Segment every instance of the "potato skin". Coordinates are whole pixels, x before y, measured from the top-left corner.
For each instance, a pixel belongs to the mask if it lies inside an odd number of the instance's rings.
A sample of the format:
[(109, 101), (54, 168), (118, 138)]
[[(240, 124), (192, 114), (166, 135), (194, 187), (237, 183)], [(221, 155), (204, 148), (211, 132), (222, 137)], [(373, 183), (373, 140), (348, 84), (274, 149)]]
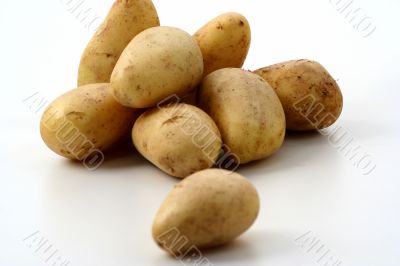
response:
[(277, 64), (254, 71), (268, 82), (274, 89), (280, 99), (286, 115), (287, 128), (294, 131), (304, 131), (327, 128), (335, 122), (339, 117), (342, 111), (343, 105), (343, 97), (340, 89), (337, 83), (322, 65), (317, 62), (309, 60), (294, 60)]
[(166, 173), (174, 177), (183, 178), (197, 171), (209, 168), (216, 162), (220, 153), (222, 144), (221, 137), (217, 127), (210, 117), (207, 114), (197, 107), (185, 104), (172, 104), (156, 108), (150, 109), (139, 117), (134, 125), (132, 132), (132, 137), (134, 145), (141, 154), (160, 169)]
[[(222, 245), (231, 241), (246, 231), (254, 222), (258, 215), (260, 206), (259, 197), (257, 192), (253, 185), (244, 177), (236, 173), (219, 169), (208, 169), (196, 173), (188, 177), (175, 186), (162, 204), (154, 220), (152, 230), (153, 237), (159, 246), (175, 256), (183, 255), (187, 251), (194, 246), (199, 249), (203, 249)], [(182, 240), (187, 239), (187, 244)], [(175, 241), (180, 244), (176, 245)]]
[(232, 154), (236, 155), (237, 163), (243, 164), (268, 157), (279, 149), (283, 142), (285, 134), (285, 118), (282, 106), (278, 98), (272, 88), (260, 77), (250, 72), (234, 68), (228, 68), (215, 71), (204, 79), (198, 92), (198, 106), (208, 113), (215, 121), (221, 133), (223, 143), (229, 147)]
[(116, 0), (110, 10), (104, 21), (90, 41), (84, 51), (80, 62), (78, 74), (78, 86), (95, 83), (106, 83), (110, 82), (110, 77), (119, 57), (124, 49), (137, 34), (148, 28), (161, 25), (155, 8), (151, 0)]
[(160, 101), (172, 94), (184, 95), (192, 91), (201, 80), (203, 71), (203, 58), (199, 47), (194, 38), (187, 33), (179, 29), (170, 27), (155, 27), (146, 30), (135, 37), (125, 49), (117, 63), (111, 78), (111, 83), (115, 98), (123, 105), (135, 108), (142, 108), (153, 107)]
[(45, 111), (41, 119), (40, 130), (42, 138), (48, 147), (56, 153), (67, 158), (77, 160), (83, 160), (88, 153), (92, 150), (97, 149), (104, 151), (120, 140), (129, 135), (129, 132), (140, 111), (124, 107), (115, 101), (111, 93), (111, 88), (109, 84), (105, 83), (103, 84), (94, 84), (86, 85), (70, 91), (53, 101)]
[(230, 12), (220, 15), (209, 22), (197, 31), (194, 35), (199, 45), (203, 55), (204, 65), (204, 76), (205, 76), (219, 69), (231, 67), (241, 68), (247, 56), (250, 47), (251, 39), (251, 33), (250, 26), (246, 18), (242, 14)]

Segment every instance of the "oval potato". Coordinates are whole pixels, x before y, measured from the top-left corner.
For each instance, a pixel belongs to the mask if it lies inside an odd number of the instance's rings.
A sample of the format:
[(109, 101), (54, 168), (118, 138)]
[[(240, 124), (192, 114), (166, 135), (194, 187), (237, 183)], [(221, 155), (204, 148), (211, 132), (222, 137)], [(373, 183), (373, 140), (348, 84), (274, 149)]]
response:
[(222, 14), (209, 22), (196, 32), (194, 35), (199, 45), (203, 55), (204, 65), (204, 76), (205, 76), (219, 69), (231, 67), (241, 68), (247, 56), (250, 47), (251, 37), (251, 33), (250, 26), (246, 18), (240, 14), (231, 12), (231, 13)]
[(110, 82), (110, 76), (123, 50), (136, 35), (146, 29), (152, 27), (159, 26), (160, 22), (155, 8), (151, 0), (116, 0), (110, 10), (104, 21), (90, 41), (84, 51), (80, 62), (78, 74), (78, 86), (95, 83), (106, 83)]
[(273, 89), (260, 77), (250, 72), (234, 68), (227, 68), (213, 72), (204, 79), (198, 92), (198, 106), (208, 113), (215, 121), (221, 133), (223, 143), (231, 150), (229, 151), (236, 159), (237, 163), (242, 164), (268, 157), (279, 149), (283, 142), (285, 134), (285, 116), (280, 102)]
[(162, 204), (154, 220), (152, 230), (153, 237), (159, 246), (173, 255), (177, 256), (189, 253), (191, 249), (201, 249), (219, 246), (229, 242), (236, 238), (246, 231), (254, 222), (259, 212), (260, 205), (258, 193), (252, 184), (244, 177), (236, 173), (219, 169), (208, 169), (196, 173), (188, 177), (179, 183), (170, 193)]
[(112, 74), (111, 83), (115, 98), (122, 104), (129, 107), (140, 108), (152, 107), (165, 98), (173, 94), (183, 95), (192, 91), (201, 80), (203, 71), (203, 61), (201, 52), (194, 38), (187, 33), (179, 29), (170, 27), (156, 27), (145, 30), (134, 38), (123, 52)]
[(309, 60), (296, 60), (280, 63), (254, 71), (267, 81), (272, 86), (279, 97), (285, 111), (288, 129), (296, 131), (303, 131), (327, 128), (335, 122), (339, 117), (342, 111), (343, 105), (343, 97), (340, 89), (337, 83), (322, 65), (317, 62)]
[(216, 162), (220, 153), (222, 144), (220, 134), (217, 127), (210, 117), (199, 108), (185, 104), (172, 104), (151, 109), (141, 115), (136, 122), (132, 131), (132, 137), (134, 145), (141, 154), (160, 169), (170, 175), (176, 177), (183, 178), (197, 171), (209, 168)]
[(42, 138), (48, 147), (56, 153), (66, 158), (78, 160), (84, 160), (91, 152), (99, 150), (104, 151), (125, 137), (129, 136), (129, 132), (139, 114), (139, 110), (130, 109), (122, 106), (112, 97), (110, 84), (90, 84), (72, 90), (61, 96), (51, 103), (42, 116), (40, 126), (40, 130)]

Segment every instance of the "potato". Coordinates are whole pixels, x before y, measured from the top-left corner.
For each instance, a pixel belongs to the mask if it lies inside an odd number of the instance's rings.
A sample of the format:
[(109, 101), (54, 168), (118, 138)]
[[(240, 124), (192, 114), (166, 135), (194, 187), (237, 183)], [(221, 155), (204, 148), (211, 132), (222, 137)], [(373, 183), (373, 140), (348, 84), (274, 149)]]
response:
[(132, 131), (132, 137), (134, 145), (141, 154), (160, 169), (170, 175), (179, 178), (183, 178), (197, 171), (209, 168), (215, 163), (220, 153), (222, 144), (220, 134), (217, 127), (210, 117), (204, 112), (198, 108), (187, 104), (172, 104), (149, 110), (141, 115), (136, 122)]
[(78, 74), (78, 86), (94, 83), (110, 82), (110, 77), (116, 63), (122, 52), (134, 36), (148, 28), (161, 25), (155, 8), (151, 0), (125, 0), (127, 1), (116, 0), (104, 21), (88, 44), (81, 58)]
[(183, 95), (192, 91), (202, 78), (203, 68), (203, 61), (201, 52), (194, 38), (187, 33), (179, 29), (170, 27), (155, 27), (146, 30), (135, 37), (125, 49), (117, 63), (111, 78), (111, 83), (115, 98), (122, 104), (129, 107), (142, 108), (153, 107), (160, 101), (172, 94)]
[(70, 159), (83, 160), (92, 152), (96, 150), (104, 151), (120, 140), (129, 135), (129, 132), (132, 127), (135, 120), (139, 114), (138, 110), (130, 109), (122, 106), (112, 97), (110, 84), (94, 84), (86, 85), (70, 91), (56, 99), (46, 110), (41, 119), (40, 128), (41, 136), (48, 147), (56, 153), (62, 156)]
[(251, 32), (249, 24), (246, 18), (240, 14), (236, 13), (226, 13), (215, 18), (198, 30), (194, 35), (202, 51), (204, 63), (204, 76), (218, 69), (232, 67), (241, 68), (247, 56), (251, 40)]
[(281, 103), (272, 88), (260, 77), (250, 72), (234, 68), (228, 68), (215, 71), (204, 79), (198, 92), (198, 106), (208, 113), (215, 121), (221, 133), (222, 139), (224, 143), (229, 149), (237, 163), (242, 164), (268, 157), (279, 149), (283, 142), (285, 134), (285, 118)]
[(158, 245), (173, 255), (178, 257), (195, 252), (199, 249), (214, 247), (230, 242), (246, 231), (253, 223), (258, 215), (260, 204), (258, 194), (253, 185), (244, 177), (236, 173), (219, 169), (208, 169), (196, 173), (188, 177), (179, 183), (169, 194), (161, 206), (155, 218), (152, 229), (153, 237)]
[(343, 99), (341, 91), (337, 83), (322, 65), (317, 62), (306, 60), (299, 60), (295, 61), (290, 61), (277, 64), (254, 71), (254, 72), (264, 78), (274, 89), (280, 99), (286, 115), (287, 128), (296, 131), (303, 131), (327, 128), (335, 122), (339, 117), (342, 111), (343, 103)]

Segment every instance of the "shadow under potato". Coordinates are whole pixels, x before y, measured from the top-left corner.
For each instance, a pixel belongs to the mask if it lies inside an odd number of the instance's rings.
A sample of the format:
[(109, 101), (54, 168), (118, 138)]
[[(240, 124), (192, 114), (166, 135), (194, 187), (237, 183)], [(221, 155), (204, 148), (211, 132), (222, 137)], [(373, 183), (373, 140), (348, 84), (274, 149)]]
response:
[[(267, 158), (240, 165), (237, 170), (240, 173), (246, 176), (253, 176), (260, 173), (263, 174), (272, 174), (277, 172), (286, 170), (288, 167), (292, 168), (296, 166), (300, 166), (311, 163), (316, 160), (319, 160), (321, 155), (318, 151), (325, 152), (326, 150), (331, 148), (327, 139), (317, 131), (298, 132), (294, 131), (287, 131), (282, 147), (274, 154)], [(336, 152), (332, 147), (332, 155), (336, 157)], [(314, 148), (319, 145), (318, 149)]]
[(310, 139), (323, 137), (323, 135), (316, 130), (310, 131), (295, 131), (287, 130), (286, 133), (285, 140), (300, 139)]
[[(284, 257), (289, 253), (295, 250), (295, 246), (292, 241), (292, 237), (287, 234), (282, 234), (281, 232), (273, 231), (251, 231), (251, 230), (238, 238), (224, 245), (212, 248), (202, 249), (200, 255), (201, 256), (191, 256), (192, 254), (187, 254), (181, 257), (172, 255), (166, 252), (162, 259), (165, 264), (165, 256), (172, 262), (173, 261), (180, 260), (184, 265), (187, 260), (188, 265), (194, 265), (197, 259), (199, 263), (202, 259), (206, 259), (213, 265), (217, 265), (222, 262), (225, 265), (239, 265), (246, 263), (254, 262), (253, 260), (258, 254), (262, 253), (266, 258), (275, 259), (278, 257)], [(243, 264), (247, 266), (251, 264)], [(269, 243), (267, 244), (262, 244), (260, 243)]]
[[(103, 153), (104, 157), (104, 162), (103, 160), (95, 170), (102, 168), (107, 169), (119, 169), (134, 168), (139, 165), (147, 164), (148, 163), (137, 151), (133, 145), (131, 141), (125, 141), (120, 143), (108, 150)], [(69, 164), (74, 167), (80, 167), (85, 168), (83, 161), (73, 160), (65, 160), (67, 164)]]
[[(212, 263), (216, 263), (219, 261), (227, 262), (231, 261), (232, 263), (236, 262), (250, 262), (258, 254), (263, 253), (265, 257), (275, 258), (281, 256), (283, 256), (290, 252), (290, 250), (294, 250), (293, 243), (290, 236), (276, 231), (259, 231), (251, 230), (237, 239), (225, 245), (211, 249), (204, 250), (203, 255), (209, 259)], [(269, 243), (264, 245), (260, 243)]]

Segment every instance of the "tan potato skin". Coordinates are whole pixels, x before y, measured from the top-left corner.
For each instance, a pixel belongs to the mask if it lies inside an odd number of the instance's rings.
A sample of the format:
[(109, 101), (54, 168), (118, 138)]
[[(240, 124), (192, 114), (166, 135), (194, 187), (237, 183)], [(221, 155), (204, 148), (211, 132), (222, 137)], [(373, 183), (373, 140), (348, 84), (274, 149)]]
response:
[(249, 23), (243, 15), (236, 13), (227, 13), (219, 16), (210, 21), (195, 33), (194, 35), (199, 45), (203, 55), (204, 65), (204, 76), (205, 76), (219, 69), (231, 67), (241, 68), (243, 65), (249, 51), (251, 40), (251, 32)]
[(317, 62), (309, 60), (294, 60), (277, 64), (254, 71), (268, 82), (274, 89), (281, 101), (286, 115), (287, 128), (296, 131), (304, 131), (327, 128), (335, 122), (339, 117), (342, 111), (343, 105), (343, 99), (341, 91), (337, 83), (322, 65)]
[(81, 58), (78, 74), (78, 86), (94, 83), (106, 83), (110, 82), (110, 77), (116, 63), (122, 52), (134, 36), (148, 28), (161, 25), (155, 8), (151, 0), (116, 0), (104, 21), (88, 44)]
[(278, 98), (272, 88), (260, 77), (250, 72), (234, 68), (228, 68), (215, 71), (204, 79), (198, 92), (198, 106), (208, 113), (215, 121), (220, 131), (224, 144), (230, 148), (232, 154), (236, 155), (239, 164), (243, 164), (268, 157), (279, 149), (283, 142), (285, 134), (285, 118), (283, 110)]
[(103, 152), (122, 139), (129, 135), (130, 130), (135, 120), (140, 114), (139, 110), (130, 109), (122, 106), (112, 97), (110, 84), (89, 84), (72, 90), (61, 96), (51, 103), (42, 116), (40, 126), (40, 130), (42, 138), (48, 147), (56, 153), (66, 158), (78, 160), (83, 160), (91, 150), (98, 149)]
[[(194, 247), (200, 249), (215, 247), (229, 242), (236, 238), (246, 231), (254, 222), (258, 215), (260, 206), (259, 197), (257, 192), (253, 185), (244, 177), (236, 173), (224, 170), (216, 169), (208, 169), (196, 173), (188, 177), (179, 183), (169, 194), (161, 206), (155, 218), (152, 229), (153, 238), (159, 246), (173, 255), (178, 256), (185, 254), (185, 252)], [(186, 237), (187, 243), (183, 242)]]
[(136, 122), (132, 131), (132, 137), (134, 145), (141, 154), (160, 169), (166, 173), (174, 177), (183, 178), (197, 171), (209, 168), (216, 162), (220, 153), (222, 144), (221, 137), (217, 127), (210, 117), (199, 108), (185, 104), (173, 104), (151, 109), (141, 115)]
[(138, 108), (144, 108), (156, 106), (158, 102), (173, 94), (184, 95), (192, 91), (201, 80), (203, 72), (203, 58), (199, 47), (194, 38), (187, 33), (179, 29), (170, 27), (156, 27), (145, 30), (134, 38), (123, 52), (112, 74), (111, 83), (115, 98), (122, 104), (129, 107)]

